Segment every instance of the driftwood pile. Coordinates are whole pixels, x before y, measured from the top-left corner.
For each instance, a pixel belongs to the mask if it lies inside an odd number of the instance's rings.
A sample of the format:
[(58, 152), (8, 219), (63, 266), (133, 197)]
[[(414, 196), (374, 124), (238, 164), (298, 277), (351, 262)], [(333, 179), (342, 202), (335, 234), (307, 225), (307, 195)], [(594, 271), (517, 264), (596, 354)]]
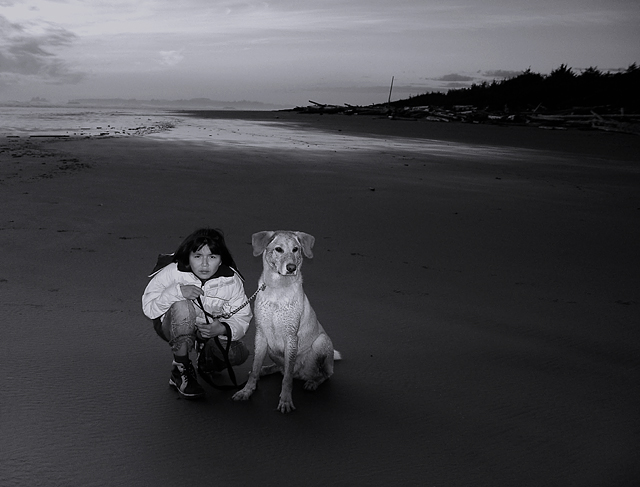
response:
[(485, 123), (507, 125), (523, 125), (546, 129), (564, 130), (569, 129), (600, 130), (629, 133), (640, 135), (640, 114), (624, 114), (623, 109), (615, 113), (610, 107), (578, 107), (560, 112), (550, 113), (538, 106), (535, 110), (510, 113), (508, 109), (501, 111), (490, 111), (467, 105), (460, 105), (449, 108), (430, 106), (400, 107), (388, 104), (364, 106), (344, 105), (329, 105), (316, 102), (310, 100), (311, 105), (304, 107), (297, 107), (292, 110), (301, 113), (324, 114), (361, 115), (379, 116), (401, 120), (419, 120), (437, 122)]

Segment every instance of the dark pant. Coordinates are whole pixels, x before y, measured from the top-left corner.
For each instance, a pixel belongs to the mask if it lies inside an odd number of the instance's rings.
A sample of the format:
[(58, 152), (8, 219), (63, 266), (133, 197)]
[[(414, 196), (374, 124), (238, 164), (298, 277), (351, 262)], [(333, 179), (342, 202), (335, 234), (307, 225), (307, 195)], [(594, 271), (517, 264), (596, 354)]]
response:
[[(215, 339), (203, 340), (198, 337), (195, 321), (195, 307), (190, 301), (180, 301), (173, 304), (169, 310), (163, 317), (152, 320), (155, 331), (161, 338), (169, 343), (174, 351), (178, 349), (182, 343), (187, 342), (189, 350), (193, 349), (197, 341), (199, 354), (198, 365), (204, 370), (210, 372), (225, 370), (226, 366), (223, 353), (217, 344)], [(229, 363), (234, 366), (242, 364), (248, 359), (249, 351), (242, 341), (232, 341), (229, 350)], [(226, 350), (227, 343), (226, 339), (220, 339), (220, 343)]]

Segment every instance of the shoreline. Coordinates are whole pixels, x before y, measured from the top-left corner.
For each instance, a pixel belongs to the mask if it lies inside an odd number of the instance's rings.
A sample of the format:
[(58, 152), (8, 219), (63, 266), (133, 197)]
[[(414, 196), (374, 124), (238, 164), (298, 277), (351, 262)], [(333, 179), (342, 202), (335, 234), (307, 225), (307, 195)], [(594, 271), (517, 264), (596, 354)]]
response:
[(258, 112), (213, 111), (205, 110), (181, 110), (174, 113), (205, 119), (246, 119), (254, 121), (291, 123), (297, 126), (312, 130), (320, 130), (331, 133), (340, 132), (345, 134), (438, 140), (539, 149), (547, 148), (551, 150), (635, 161), (640, 147), (640, 137), (632, 134), (577, 129), (559, 130), (547, 130), (520, 125), (480, 124), (457, 122), (436, 122), (425, 120), (397, 120), (372, 115), (310, 114), (288, 111)]
[[(46, 133), (11, 135), (0, 135), (0, 140), (6, 139), (23, 140), (38, 138), (44, 140), (56, 138), (75, 139), (80, 138), (137, 137), (174, 130), (173, 122), (183, 125), (195, 120), (237, 121), (265, 123), (310, 132), (323, 132), (330, 136), (344, 136), (371, 137), (382, 140), (431, 140), (494, 146), (556, 151), (571, 154), (580, 154), (590, 157), (638, 162), (637, 155), (640, 151), (640, 137), (631, 134), (572, 128), (567, 130), (543, 130), (523, 125), (512, 125), (453, 122), (437, 122), (425, 120), (403, 120), (371, 115), (320, 114), (302, 113), (291, 110), (264, 111), (216, 110), (186, 110), (160, 109), (154, 111), (155, 121), (147, 116), (134, 116), (135, 111), (130, 115), (135, 126), (112, 126), (106, 120), (93, 129), (87, 128), (73, 130), (67, 129), (65, 134)], [(180, 119), (169, 120), (165, 115), (176, 114)]]

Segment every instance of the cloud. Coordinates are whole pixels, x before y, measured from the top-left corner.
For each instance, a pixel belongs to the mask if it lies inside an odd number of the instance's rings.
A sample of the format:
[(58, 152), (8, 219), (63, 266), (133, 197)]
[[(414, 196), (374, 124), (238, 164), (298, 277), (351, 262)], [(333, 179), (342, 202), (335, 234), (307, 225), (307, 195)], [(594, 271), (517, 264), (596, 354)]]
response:
[(445, 88), (451, 89), (468, 88), (469, 86), (469, 84), (468, 83), (456, 82), (450, 82), (452, 83), (447, 83), (445, 86)]
[(453, 74), (448, 74), (436, 79), (437, 81), (456, 82), (469, 82), (474, 80), (475, 78), (459, 74), (451, 73)]
[(71, 45), (77, 37), (72, 33), (62, 28), (45, 23), (14, 23), (7, 20), (4, 16), (0, 15), (0, 75), (5, 82), (16, 82), (25, 77), (36, 78), (49, 83), (59, 84), (76, 83), (84, 78), (84, 74), (69, 67), (65, 62), (50, 50)]
[(161, 51), (159, 52), (161, 59), (160, 63), (165, 66), (174, 66), (181, 62), (184, 58), (182, 51), (171, 50), (167, 51)]
[(497, 79), (507, 79), (516, 77), (524, 73), (521, 71), (497, 70), (489, 70), (491, 71), (486, 71), (481, 74), (485, 77)]

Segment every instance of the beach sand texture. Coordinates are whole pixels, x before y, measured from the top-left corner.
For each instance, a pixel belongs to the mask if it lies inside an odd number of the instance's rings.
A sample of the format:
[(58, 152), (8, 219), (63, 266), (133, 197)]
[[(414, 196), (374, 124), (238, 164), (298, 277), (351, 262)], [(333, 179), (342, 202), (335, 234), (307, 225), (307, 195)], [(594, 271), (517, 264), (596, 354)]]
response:
[[(372, 118), (265, 113), (216, 113), (208, 119), (184, 119), (194, 126), (139, 138), (2, 139), (0, 151), (2, 372), (0, 482), (1, 486), (328, 485), (523, 486), (632, 486), (640, 477), (640, 358), (639, 354), (640, 254), (640, 138), (603, 132), (545, 131), (527, 128), (398, 121)], [(281, 377), (264, 377), (250, 402), (232, 402), (231, 393), (208, 389), (206, 401), (183, 401), (168, 384), (172, 356), (141, 312), (140, 298), (158, 253), (173, 251), (183, 237), (199, 226), (220, 226), (245, 278), (247, 295), (255, 291), (262, 264), (251, 253), (251, 233), (263, 230), (301, 230), (316, 236), (315, 257), (304, 262), (305, 291), (342, 357), (332, 378), (312, 394), (294, 385), (295, 412), (285, 415), (276, 411)], [(206, 136), (189, 137), (209, 124), (216, 125)], [(244, 378), (252, 358), (237, 373)]]

